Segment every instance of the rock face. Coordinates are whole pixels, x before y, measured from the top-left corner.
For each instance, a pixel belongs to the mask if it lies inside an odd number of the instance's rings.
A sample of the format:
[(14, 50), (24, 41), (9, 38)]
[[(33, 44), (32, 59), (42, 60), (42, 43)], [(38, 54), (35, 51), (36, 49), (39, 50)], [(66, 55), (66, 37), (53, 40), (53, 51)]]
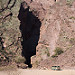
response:
[[(24, 0), (26, 2), (27, 2), (30, 7), (30, 9), (40, 20), (42, 24), (41, 26), (40, 33), (40, 38), (37, 48), (37, 60), (46, 60), (47, 62), (48, 57), (47, 55), (49, 51), (49, 53), (51, 57), (54, 53), (55, 48), (58, 47), (62, 48), (64, 52), (63, 55), (64, 56), (66, 50), (67, 52), (71, 49), (73, 50), (74, 45), (73, 42), (69, 42), (75, 39), (75, 35), (74, 37), (75, 31), (75, 25), (74, 27), (75, 20), (75, 16), (74, 1), (58, 0), (54, 1), (56, 0), (44, 0), (46, 1), (40, 0), (33, 0), (32, 2)], [(60, 57), (58, 57), (58, 58), (61, 62)], [(65, 60), (64, 65), (66, 62)], [(44, 64), (48, 65), (46, 63)], [(63, 64), (62, 62), (61, 66)], [(51, 63), (53, 62), (48, 62)], [(45, 52), (46, 50), (47, 52)], [(70, 62), (69, 64), (71, 64)], [(71, 54), (70, 55), (71, 57)], [(42, 63), (41, 64), (42, 66)]]
[[(51, 49), (49, 51), (50, 55), (53, 55), (54, 54), (53, 50), (55, 49), (57, 40), (58, 40), (59, 33), (61, 28), (60, 24), (61, 24), (60, 18), (59, 18), (57, 13), (58, 9), (57, 11), (54, 7), (55, 10), (53, 10), (52, 6), (54, 5), (55, 1), (54, 0), (50, 0), (46, 1), (48, 0), (43, 1), (41, 0), (42, 1), (38, 0), (37, 1), (35, 0), (31, 1), (33, 2), (27, 1), (26, 1), (30, 7), (30, 10), (33, 11), (34, 14), (39, 18), (42, 23), (42, 25), (40, 30), (41, 36), (40, 34), (40, 39), (39, 43), (37, 47), (38, 50), (39, 46), (39, 45), (43, 44), (43, 45), (47, 44), (49, 49)], [(58, 16), (58, 19), (57, 18)]]
[[(30, 6), (30, 9), (35, 14), (35, 16), (37, 16), (40, 20), (42, 22), (42, 26), (40, 30), (41, 35), (40, 35), (40, 44), (41, 42), (46, 41), (46, 43), (48, 43), (50, 47), (49, 47), (51, 50), (50, 50), (50, 53), (52, 55), (53, 54), (53, 51), (52, 50), (54, 50), (55, 47), (55, 43), (57, 39), (53, 39), (58, 37), (59, 31), (60, 31), (60, 26), (58, 25), (58, 27), (56, 28), (56, 30), (54, 31), (54, 30), (56, 26), (55, 25), (52, 25), (48, 28), (48, 31), (46, 31), (48, 25), (49, 26), (49, 24), (48, 21), (45, 21), (46, 20), (46, 18), (51, 18), (52, 17), (55, 18), (55, 16), (54, 17), (52, 15), (48, 17), (48, 13), (50, 13), (48, 11), (51, 5), (52, 6), (54, 4), (54, 1), (53, 0), (49, 0), (47, 1), (47, 0), (43, 1), (43, 0), (40, 1), (40, 0), (38, 0), (36, 1), (36, 0), (33, 0), (32, 2), (31, 1), (24, 1), (28, 3), (29, 6)], [(56, 33), (55, 34), (53, 34), (57, 30), (57, 36)], [(48, 40), (51, 40), (53, 42), (50, 42)], [(46, 34), (46, 33), (50, 33), (50, 34)], [(52, 24), (54, 21), (52, 21)], [(50, 30), (50, 32), (48, 32)], [(49, 36), (48, 38), (47, 36)], [(52, 39), (51, 37), (53, 37)], [(47, 37), (47, 40), (46, 37)], [(59, 28), (57, 29), (57, 28)], [(50, 36), (52, 36), (50, 37)], [(38, 48), (40, 48), (38, 47)], [(53, 27), (52, 27), (53, 26)], [(52, 40), (53, 40), (53, 41)], [(54, 45), (53, 45), (54, 44)]]
[[(5, 39), (4, 38), (4, 43), (8, 49), (14, 52), (15, 53), (17, 52), (18, 54), (16, 55), (21, 55), (21, 45), (22, 47), (22, 55), (28, 59), (27, 62), (27, 64), (30, 64), (30, 58), (31, 56), (36, 54), (36, 58), (35, 55), (32, 59), (32, 63), (38, 65), (38, 67), (42, 66), (43, 67), (49, 67), (53, 65), (57, 65), (57, 64), (63, 67), (68, 66), (75, 66), (74, 56), (75, 52), (74, 48), (75, 48), (75, 14), (75, 0), (23, 0), (26, 4), (21, 3), (21, 7), (20, 4), (21, 0), (15, 0), (11, 2), (8, 0), (8, 3), (9, 7), (13, 4), (11, 3), (16, 3), (14, 7), (5, 11), (3, 9), (2, 15), (0, 15), (1, 18), (0, 19), (1, 25), (0, 26), (0, 31), (2, 35)], [(54, 52), (57, 47), (65, 52), (57, 57), (50, 59), (53, 54), (54, 56), (55, 52)], [(7, 15), (7, 12), (11, 12), (12, 13), (12, 17), (10, 16), (8, 16), (5, 17), (5, 15)], [(22, 35), (23, 40), (20, 45), (20, 39), (18, 42), (18, 38), (21, 37)], [(65, 59), (61, 61), (61, 58)], [(5, 18), (6, 19), (1, 19), (2, 18), (6, 17)], [(18, 8), (20, 5), (20, 11), (19, 8)], [(6, 6), (5, 4), (4, 8)], [(71, 60), (71, 62), (68, 61)], [(16, 1), (18, 2), (13, 2)], [(70, 52), (72, 51), (73, 53)], [(18, 15), (18, 19), (17, 17)], [(18, 12), (19, 11), (19, 14)]]
[[(21, 46), (19, 38), (21, 36), (19, 28), (20, 23), (19, 22), (18, 18), (17, 18), (20, 5), (20, 0), (16, 1), (18, 0), (1, 0), (0, 3), (0, 44), (1, 42), (1, 38), (3, 42), (2, 44), (4, 48), (5, 47), (4, 49), (0, 49), (0, 65), (1, 63), (0, 67), (2, 65), (6, 65), (10, 62), (14, 60), (15, 61), (15, 59), (14, 59), (16, 54), (18, 58), (18, 54), (21, 56)], [(18, 50), (18, 53), (17, 52)]]

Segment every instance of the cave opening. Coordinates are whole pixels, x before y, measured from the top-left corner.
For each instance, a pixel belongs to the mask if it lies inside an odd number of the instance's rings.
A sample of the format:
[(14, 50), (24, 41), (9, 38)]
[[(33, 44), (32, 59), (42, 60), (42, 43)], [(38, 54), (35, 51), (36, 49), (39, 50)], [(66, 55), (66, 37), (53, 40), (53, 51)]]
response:
[(26, 60), (25, 64), (29, 65), (28, 66), (28, 67), (32, 67), (31, 62), (31, 57), (34, 55), (36, 55), (36, 47), (38, 44), (39, 39), (40, 35), (40, 31), (41, 23), (39, 19), (37, 19), (39, 18), (35, 16), (32, 11), (29, 11), (29, 7), (30, 8), (25, 1), (23, 3), (22, 1), (20, 8), (18, 16), (18, 18), (20, 21), (20, 25), (19, 29), (20, 29), (23, 40), (22, 42), (21, 40), (22, 50), (22, 56), (24, 56)]

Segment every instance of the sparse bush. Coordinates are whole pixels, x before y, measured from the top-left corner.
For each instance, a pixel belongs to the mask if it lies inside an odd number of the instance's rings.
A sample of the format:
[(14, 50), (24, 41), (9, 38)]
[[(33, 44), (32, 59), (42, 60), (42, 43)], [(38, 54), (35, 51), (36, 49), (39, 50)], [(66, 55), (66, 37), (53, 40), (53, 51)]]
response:
[(45, 55), (46, 53), (49, 58), (50, 55), (49, 50), (46, 46)]
[(75, 43), (75, 38), (71, 38), (70, 41), (70, 43), (74, 45)]
[(75, 20), (75, 17), (71, 16), (73, 17), (68, 18), (71, 19)]
[(70, 6), (72, 6), (73, 0), (67, 0), (67, 3), (66, 4)]
[(24, 63), (25, 62), (25, 58), (21, 57), (16, 57), (15, 60), (16, 63)]
[(36, 60), (35, 63), (37, 66), (39, 63), (39, 61)]

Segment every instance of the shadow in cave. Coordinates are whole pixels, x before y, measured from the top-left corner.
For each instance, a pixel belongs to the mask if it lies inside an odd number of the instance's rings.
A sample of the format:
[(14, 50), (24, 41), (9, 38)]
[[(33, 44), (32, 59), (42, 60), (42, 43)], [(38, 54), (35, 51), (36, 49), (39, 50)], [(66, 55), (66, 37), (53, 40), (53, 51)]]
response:
[(23, 41), (21, 41), (22, 49), (22, 55), (25, 57), (26, 61), (25, 63), (29, 66), (27, 67), (32, 67), (31, 62), (31, 56), (36, 55), (36, 47), (38, 44), (39, 39), (40, 35), (40, 31), (41, 23), (39, 19), (31, 12), (29, 11), (29, 7), (26, 2), (22, 2), (20, 8), (18, 18), (20, 21), (20, 30), (22, 35)]

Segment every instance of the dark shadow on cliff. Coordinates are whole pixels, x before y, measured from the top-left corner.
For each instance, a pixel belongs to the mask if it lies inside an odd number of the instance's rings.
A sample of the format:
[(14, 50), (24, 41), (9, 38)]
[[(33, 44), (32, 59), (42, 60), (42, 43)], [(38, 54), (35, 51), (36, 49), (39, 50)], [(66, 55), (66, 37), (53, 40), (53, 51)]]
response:
[(20, 30), (22, 35), (23, 41), (21, 41), (22, 47), (23, 48), (22, 51), (22, 55), (25, 57), (26, 61), (25, 63), (30, 67), (31, 67), (31, 56), (36, 55), (36, 47), (38, 44), (39, 39), (40, 35), (40, 31), (41, 23), (39, 19), (38, 20), (38, 16), (37, 18), (33, 13), (29, 11), (29, 5), (28, 7), (27, 3), (23, 2), (23, 4), (22, 2), (20, 8), (18, 18), (20, 21)]

